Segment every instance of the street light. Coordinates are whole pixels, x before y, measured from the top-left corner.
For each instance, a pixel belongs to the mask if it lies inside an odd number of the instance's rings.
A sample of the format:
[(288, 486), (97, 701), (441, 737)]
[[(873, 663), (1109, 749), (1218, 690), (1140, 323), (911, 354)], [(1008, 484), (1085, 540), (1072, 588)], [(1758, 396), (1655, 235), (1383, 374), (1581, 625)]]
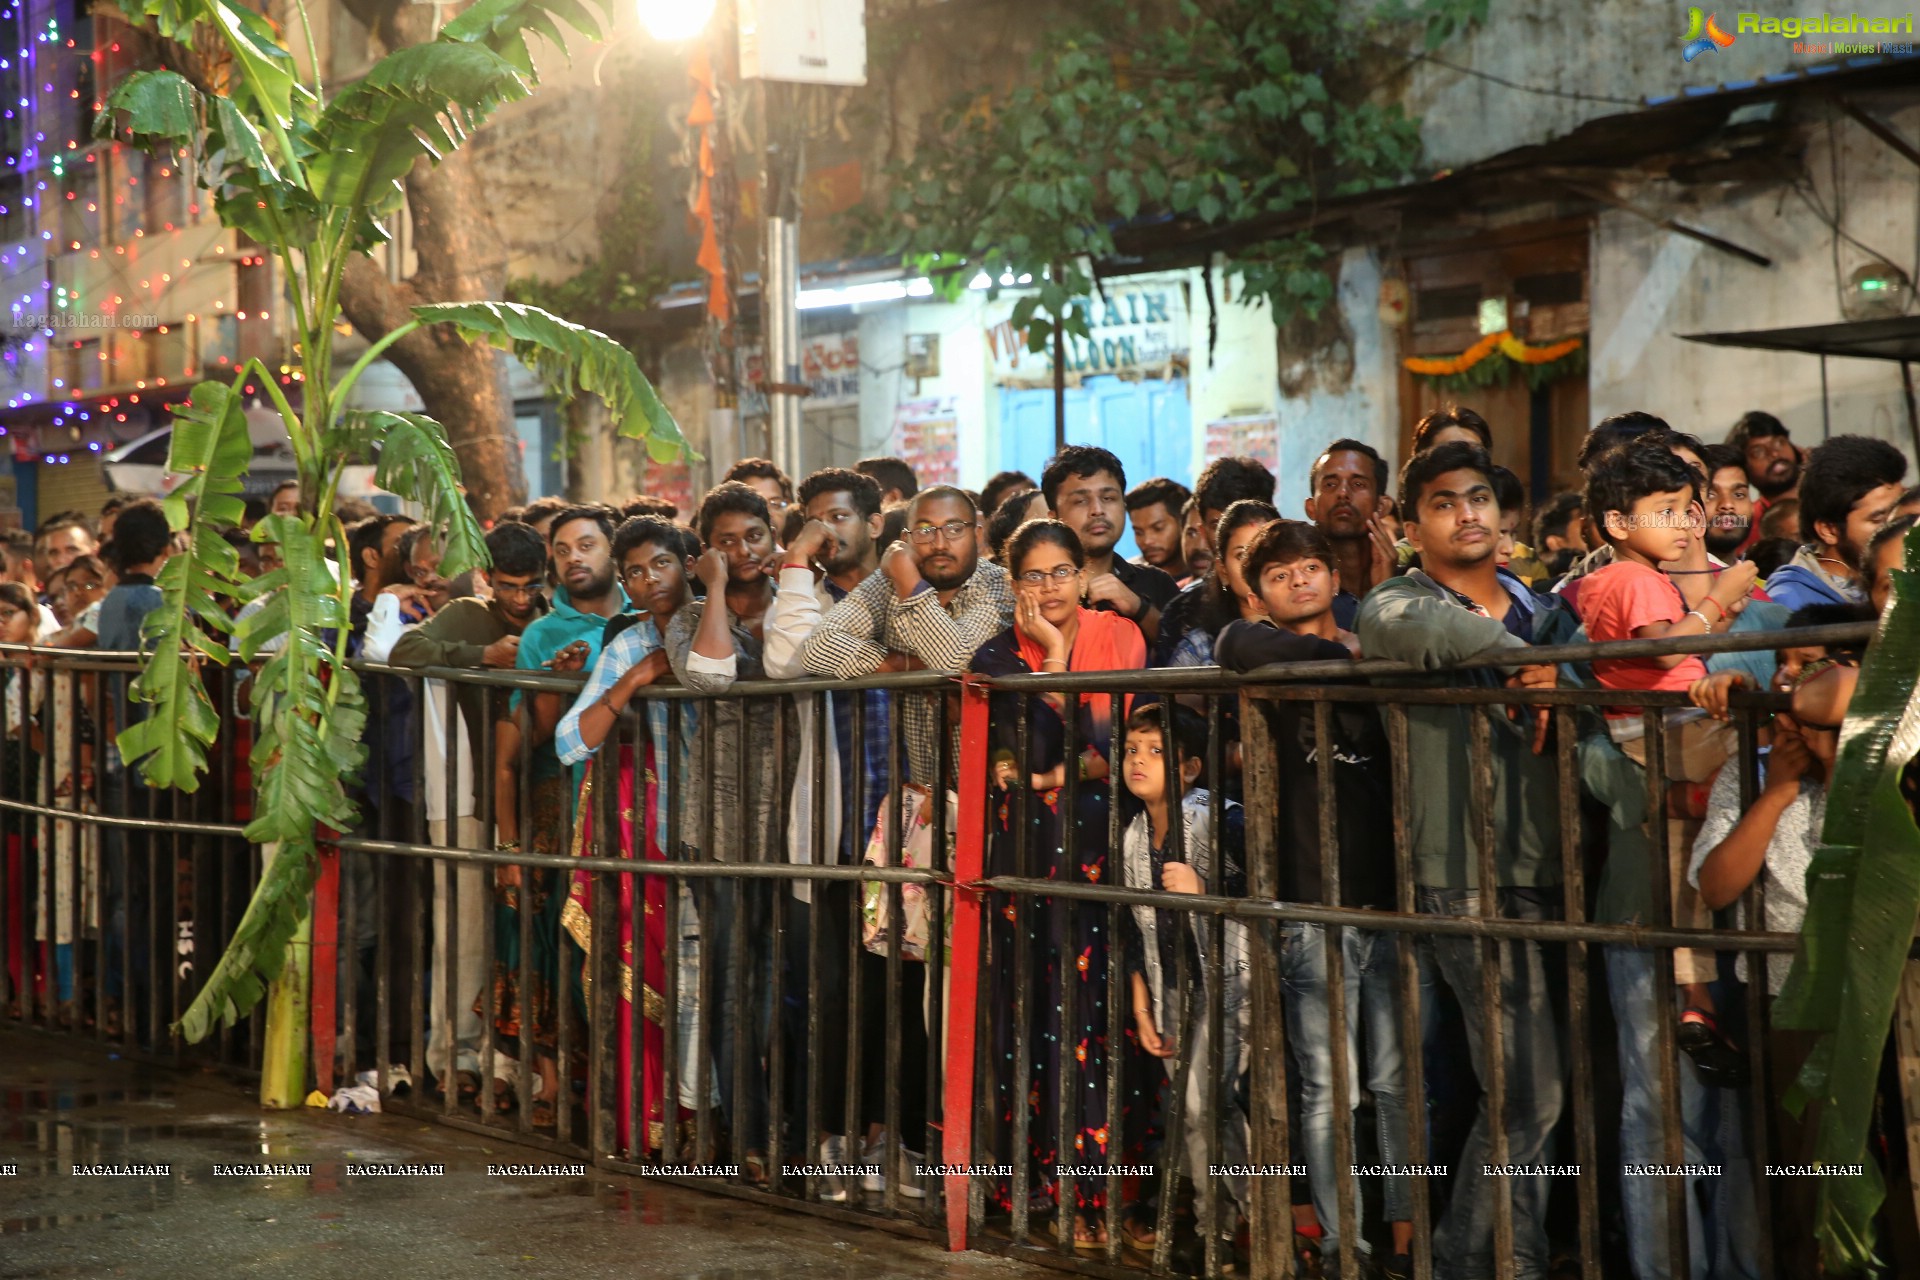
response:
[(636, 0), (640, 21), (654, 39), (663, 43), (678, 43), (692, 39), (704, 31), (716, 10), (717, 0)]

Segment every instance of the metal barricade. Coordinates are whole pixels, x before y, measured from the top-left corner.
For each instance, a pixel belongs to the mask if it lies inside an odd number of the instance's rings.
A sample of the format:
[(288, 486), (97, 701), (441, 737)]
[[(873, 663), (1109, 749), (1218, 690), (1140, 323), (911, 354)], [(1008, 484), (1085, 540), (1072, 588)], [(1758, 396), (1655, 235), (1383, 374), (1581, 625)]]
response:
[[(1126, 1267), (1225, 1275), (1243, 1246), (1253, 1276), (1291, 1275), (1299, 1188), (1319, 1182), (1322, 1222), (1348, 1250), (1393, 1248), (1381, 1202), (1387, 1178), (1403, 1178), (1415, 1275), (1430, 1277), (1441, 1203), (1468, 1193), (1457, 1169), (1438, 1175), (1427, 1066), (1436, 1025), (1468, 1040), (1473, 1067), (1441, 1083), (1480, 1114), (1491, 1274), (1513, 1274), (1542, 1234), (1591, 1276), (1615, 1273), (1606, 1220), (1622, 1215), (1622, 1172), (1601, 1164), (1621, 1127), (1600, 948), (1631, 950), (1652, 963), (1654, 1106), (1665, 1168), (1688, 1164), (1672, 947), (1744, 954), (1751, 1085), (1738, 1098), (1759, 1275), (1773, 1273), (1764, 957), (1794, 948), (1793, 935), (1673, 926), (1660, 713), (1683, 695), (1419, 684), (1425, 674), (1377, 661), (1298, 665), (1235, 678), (1205, 669), (950, 680), (936, 675), (741, 683), (717, 695), (658, 684), (641, 689), (579, 771), (557, 763), (551, 741), (581, 682), (544, 673), (365, 667), (371, 752), (359, 829), (324, 844), (313, 941), (315, 1082), (326, 1089), (368, 1069), (388, 1108), (595, 1163), (1095, 1274)], [(216, 760), (198, 793), (160, 793), (108, 765), (102, 730), (124, 712), (128, 656), (0, 653), (34, 711), (12, 716), (0, 800), (0, 935), (10, 1020), (161, 1058), (257, 1068), (261, 1015), (192, 1048), (168, 1032), (223, 946), (258, 877), (259, 855), (240, 835), (251, 799), (237, 673), (208, 673), (225, 723)], [(1489, 893), (1424, 910), (1413, 853), (1413, 777), (1409, 717), (1430, 707), (1473, 708), (1462, 760), (1477, 884), (1499, 885), (1493, 712), (1547, 709), (1559, 865), (1526, 915)], [(1126, 883), (1129, 798), (1121, 775), (1130, 706), (1158, 702), (1200, 712), (1208, 799), (1193, 815), (1172, 803), (1160, 847), (1186, 851), (1185, 823), (1204, 821), (1215, 886), (1226, 876), (1231, 810), (1244, 820), (1244, 892), (1191, 894)], [(1583, 708), (1627, 706), (1646, 718), (1650, 920), (1594, 923), (1578, 719)], [(1377, 708), (1388, 745), (1393, 911), (1342, 906), (1335, 712), (1352, 705)], [(1285, 732), (1311, 736), (1322, 902), (1282, 901)], [(1176, 937), (1156, 1021), (1173, 1029), (1173, 1056), (1148, 1057), (1130, 1015), (1139, 911)], [(1324, 975), (1324, 1054), (1313, 1048), (1313, 1105), (1331, 1154), (1312, 1156), (1300, 1128), (1302, 1051), (1288, 1032), (1302, 964)], [(1374, 1054), (1398, 1032), (1406, 1138), (1399, 1170), (1352, 1122), (1365, 1095), (1381, 1120)], [(1508, 664), (1771, 647), (1763, 636), (1522, 650)], [(1668, 1275), (1689, 1275), (1689, 1178), (1656, 1175)], [(1510, 1139), (1549, 1112), (1547, 1148), (1562, 1135), (1578, 1177), (1518, 1171)], [(1759, 729), (1779, 695), (1736, 698), (1743, 804), (1754, 796)], [(1551, 976), (1547, 1034), (1508, 1000), (1535, 965)], [(1356, 954), (1392, 1008), (1348, 996)], [(1791, 632), (1796, 645), (1865, 638), (1852, 626)], [(1448, 1023), (1435, 1004), (1443, 986), (1471, 1023)], [(1171, 731), (1161, 737), (1169, 775), (1186, 761)], [(1766, 919), (1758, 880), (1743, 902), (1750, 922)], [(1543, 1073), (1515, 1037), (1554, 1049)]]

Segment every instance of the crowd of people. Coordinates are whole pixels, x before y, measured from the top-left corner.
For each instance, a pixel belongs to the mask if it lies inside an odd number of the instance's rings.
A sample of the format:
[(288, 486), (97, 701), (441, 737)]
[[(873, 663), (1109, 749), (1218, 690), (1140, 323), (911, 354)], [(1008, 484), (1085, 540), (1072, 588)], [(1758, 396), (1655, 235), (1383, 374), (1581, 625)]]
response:
[[(359, 787), (366, 833), (453, 847), (578, 854), (601, 814), (622, 815), (610, 844), (629, 858), (855, 864), (895, 848), (922, 867), (962, 804), (986, 804), (989, 873), (1234, 897), (1248, 893), (1247, 822), (1278, 820), (1281, 901), (1395, 910), (1395, 778), (1380, 708), (1357, 700), (1332, 703), (1335, 899), (1326, 879), (1313, 704), (1279, 703), (1280, 814), (1248, 814), (1237, 741), (1208, 777), (1208, 720), (1179, 697), (1111, 698), (992, 694), (985, 796), (969, 795), (944, 694), (874, 690), (781, 694), (778, 682), (914, 671), (1006, 675), (1129, 671), (1394, 659), (1426, 674), (1387, 684), (1532, 690), (1583, 684), (1621, 691), (1621, 706), (1575, 722), (1597, 921), (1706, 927), (1763, 880), (1768, 929), (1798, 930), (1824, 790), (1861, 649), (1813, 646), (1560, 664), (1526, 661), (1529, 646), (1797, 629), (1876, 616), (1920, 506), (1897, 448), (1850, 435), (1802, 449), (1770, 414), (1749, 413), (1712, 445), (1641, 412), (1600, 421), (1578, 454), (1585, 487), (1532, 502), (1518, 476), (1491, 461), (1495, 428), (1469, 408), (1425, 416), (1397, 478), (1369, 443), (1336, 439), (1285, 484), (1250, 457), (1214, 458), (1193, 480), (1129, 479), (1113, 452), (1069, 445), (1036, 478), (1001, 472), (978, 491), (919, 484), (906, 462), (882, 457), (793, 479), (764, 458), (741, 461), (688, 514), (647, 495), (616, 506), (536, 499), (486, 532), (489, 569), (443, 578), (439, 532), (401, 515), (363, 513), (348, 526), (354, 656), (386, 668), (580, 672), (578, 696), (370, 671), (369, 763)], [(747, 1178), (766, 1181), (773, 1096), (830, 1201), (886, 1189), (917, 1199), (940, 1109), (924, 1088), (942, 1028), (928, 1017), (929, 914), (916, 889), (899, 900), (854, 880), (746, 881), (737, 894), (658, 876), (620, 876), (613, 938), (595, 938), (592, 879), (546, 868), (435, 864), (431, 886), (378, 893), (379, 860), (347, 862), (360, 1026), (369, 1027), (377, 932), (428, 930), (432, 955), (423, 1038), (433, 1087), (506, 1112), (531, 1072), (532, 1126), (554, 1132), (557, 1100), (584, 1077), (585, 960), (594, 945), (618, 947), (618, 1054), (617, 1144), (639, 1154), (682, 1149), (705, 1093)], [(1436, 1179), (1435, 1275), (1493, 1276), (1493, 1196), (1511, 1188), (1516, 1276), (1547, 1277), (1565, 1237), (1550, 1210), (1568, 1104), (1564, 956), (1545, 942), (1499, 944), (1507, 1179), (1492, 1178), (1481, 944), (1456, 933), (1422, 939), (1423, 1043), (1404, 1042), (1395, 932), (1342, 930), (1348, 1094), (1335, 1081), (1325, 928), (1289, 922), (1278, 931), (1297, 1179), (1295, 1252), (1325, 1275), (1411, 1276), (1411, 1128), (1424, 1125)], [(1231, 1257), (1248, 1204), (1250, 926), (1143, 905), (1109, 916), (1050, 897), (994, 895), (982, 968), (995, 1155), (1028, 1164), (1032, 1211), (1070, 1214), (1077, 1248), (1107, 1250), (1104, 1181), (1060, 1171), (1157, 1151), (1183, 1059), (1186, 1112), (1219, 1111), (1224, 1151), (1189, 1122), (1174, 1160), (1199, 1193), (1177, 1244), (1213, 1229)], [(1473, 917), (1490, 889), (1504, 919), (1555, 920), (1564, 913), (1557, 743), (1545, 709), (1462, 702), (1408, 705), (1406, 805), (1417, 911)], [(1674, 952), (1669, 992), (1652, 949), (1607, 946), (1602, 969), (1617, 1042), (1622, 1166), (1662, 1163), (1659, 1044), (1674, 1042), (1690, 1168), (1804, 1155), (1813, 1130), (1777, 1105), (1805, 1044), (1741, 1023), (1746, 967), (1707, 949)], [(67, 514), (1, 541), (0, 641), (133, 651), (172, 538), (157, 502), (117, 500), (95, 520)], [(1730, 1174), (1689, 1181), (1692, 1275), (1755, 1275), (1752, 1184)], [(1620, 1176), (1614, 1190), (1635, 1277), (1669, 1275), (1668, 1213), (1659, 1179)], [(1758, 800), (1743, 808), (1729, 702), (1740, 687), (1793, 694), (1793, 711), (1768, 718)], [(1352, 1140), (1384, 1173), (1355, 1240), (1339, 1239), (1337, 1132), (1364, 1112), (1374, 1124)], [(1647, 761), (1664, 762), (1670, 901), (1653, 902)], [(1481, 850), (1470, 773), (1477, 738), (1491, 757), (1493, 850)], [(9, 750), (35, 750), (42, 704), (9, 684)], [(1128, 1248), (1155, 1247), (1153, 1192), (1143, 1183), (1120, 1217)], [(54, 763), (55, 787), (90, 791), (91, 731)], [(1739, 1106), (1770, 1106), (1777, 1151), (1744, 1152)], [(1783, 1257), (1810, 1259), (1809, 1213), (1774, 1218)], [(107, 859), (108, 916), (126, 916), (125, 852)], [(668, 954), (679, 971), (675, 1063), (665, 1064)], [(1775, 1097), (1745, 1098), (1752, 1063), (1765, 1056)], [(1638, 694), (1684, 692), (1688, 705), (1643, 715)], [(1428, 1097), (1408, 1096), (1411, 1056), (1422, 1055)], [(493, 1080), (481, 1080), (485, 1019), (493, 1020)], [(824, 1128), (798, 1133), (813, 1088)], [(890, 985), (887, 953), (897, 933), (904, 980)], [(667, 685), (716, 696), (687, 701), (649, 696)], [(887, 1142), (886, 1089), (896, 1094), (898, 1134)], [(785, 893), (781, 955), (769, 921)], [(1493, 650), (1511, 665), (1460, 667)]]

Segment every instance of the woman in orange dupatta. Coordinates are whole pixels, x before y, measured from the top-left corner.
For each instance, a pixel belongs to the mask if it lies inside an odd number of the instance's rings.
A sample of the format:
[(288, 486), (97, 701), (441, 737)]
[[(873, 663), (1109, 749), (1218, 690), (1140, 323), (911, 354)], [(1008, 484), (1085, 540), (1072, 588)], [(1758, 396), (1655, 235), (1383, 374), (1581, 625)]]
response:
[[(1010, 988), (993, 1000), (997, 1107), (1003, 1138), (1011, 1133), (1016, 1102), (1031, 1112), (1027, 1157), (1034, 1164), (1033, 1188), (1058, 1196), (1050, 1180), (1053, 1165), (1103, 1163), (1109, 1141), (1121, 1131), (1107, 1100), (1107, 911), (1087, 905), (1072, 911), (1067, 900), (1017, 900), (1001, 895), (989, 917), (995, 981), (1011, 983), (1016, 948), (1031, 948), (1031, 972), (1051, 994), (1027, 1001), (1031, 1082), (1026, 1099), (1013, 1098), (1014, 1004)], [(992, 745), (989, 874), (1106, 881), (1111, 700), (1108, 695), (1042, 695), (1029, 706), (1024, 777), (1018, 731), (1021, 694), (995, 693), (990, 714)], [(1136, 624), (1116, 614), (1085, 609), (1085, 553), (1072, 529), (1057, 520), (1035, 520), (1022, 525), (1009, 541), (1004, 562), (1015, 579), (1015, 625), (978, 649), (971, 669), (989, 675), (1140, 670), (1146, 663), (1146, 644)], [(1085, 1252), (1104, 1251), (1103, 1185), (1076, 1179), (1075, 1244)], [(1076, 983), (1073, 1026), (1059, 1026), (1059, 983)], [(1073, 1071), (1071, 1114), (1059, 1115), (1060, 1071)], [(1071, 814), (1065, 813), (1067, 769), (1079, 778)], [(1072, 866), (1067, 863), (1068, 820), (1073, 827)]]

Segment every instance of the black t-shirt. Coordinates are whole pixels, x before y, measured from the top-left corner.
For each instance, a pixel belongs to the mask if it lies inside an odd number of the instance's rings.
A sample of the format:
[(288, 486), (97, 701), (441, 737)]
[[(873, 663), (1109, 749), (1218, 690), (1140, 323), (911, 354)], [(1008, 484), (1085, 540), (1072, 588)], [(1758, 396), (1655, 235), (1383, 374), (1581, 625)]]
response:
[[(1331, 734), (1335, 754), (1336, 826), (1342, 907), (1388, 909), (1395, 908), (1391, 775), (1385, 729), (1373, 705), (1340, 701), (1333, 704)], [(1312, 702), (1279, 700), (1275, 729), (1282, 808), (1279, 892), (1281, 900), (1326, 905), (1321, 870), (1318, 775)], [(1215, 641), (1215, 659), (1223, 668), (1240, 673), (1271, 664), (1350, 659), (1352, 654), (1340, 643), (1287, 632), (1268, 623), (1235, 620), (1222, 629)]]

